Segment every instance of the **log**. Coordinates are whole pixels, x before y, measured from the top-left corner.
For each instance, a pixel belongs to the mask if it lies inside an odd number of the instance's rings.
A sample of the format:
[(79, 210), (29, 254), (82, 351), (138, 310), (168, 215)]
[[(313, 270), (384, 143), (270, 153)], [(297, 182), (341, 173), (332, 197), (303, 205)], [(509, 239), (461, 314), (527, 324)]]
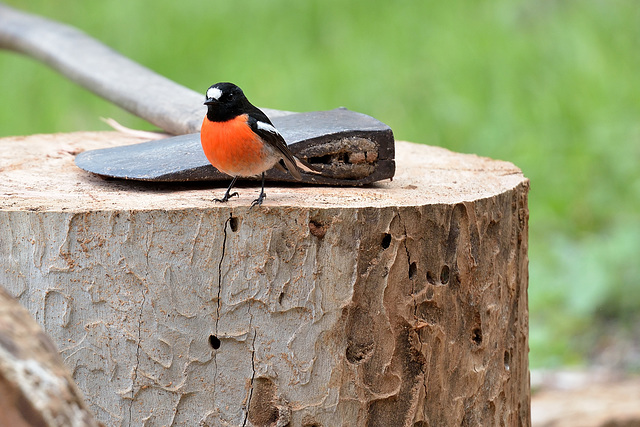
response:
[(168, 184), (123, 182), (90, 175), (73, 166), (73, 155), (83, 150), (132, 143), (136, 138), (111, 132), (83, 132), (79, 133), (5, 138), (0, 141), (2, 177), (0, 184), (0, 281), (35, 317), (60, 348), (61, 354), (97, 418), (108, 425), (336, 426), (530, 425), (527, 288), (528, 282), (528, 181), (514, 164), (424, 145), (396, 142), (397, 173), (393, 180), (361, 188), (267, 185), (264, 206), (249, 208), (259, 189), (254, 186), (239, 188), (240, 196), (223, 205), (211, 201), (225, 190), (208, 184)]
[(64, 365), (56, 347), (24, 308), (20, 305), (0, 286), (0, 426), (22, 427), (33, 426), (60, 427), (97, 427), (101, 425), (96, 421), (86, 405), (70, 374)]

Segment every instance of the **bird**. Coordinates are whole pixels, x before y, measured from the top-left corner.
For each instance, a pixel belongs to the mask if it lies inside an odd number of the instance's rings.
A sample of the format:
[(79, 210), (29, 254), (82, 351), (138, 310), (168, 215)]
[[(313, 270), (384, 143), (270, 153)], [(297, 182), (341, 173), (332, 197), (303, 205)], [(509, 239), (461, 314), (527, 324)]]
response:
[(239, 177), (251, 177), (261, 175), (262, 179), (261, 191), (257, 199), (253, 200), (251, 206), (261, 205), (267, 195), (264, 190), (265, 172), (274, 167), (290, 174), (299, 181), (302, 177), (295, 158), (289, 149), (283, 137), (263, 111), (251, 104), (240, 87), (230, 82), (221, 82), (210, 86), (206, 92), (204, 105), (208, 108), (202, 124), (201, 133), (201, 144), (205, 155), (210, 163), (218, 170), (233, 178), (223, 197), (214, 201), (224, 203), (234, 196), (238, 196), (237, 192), (230, 192)]

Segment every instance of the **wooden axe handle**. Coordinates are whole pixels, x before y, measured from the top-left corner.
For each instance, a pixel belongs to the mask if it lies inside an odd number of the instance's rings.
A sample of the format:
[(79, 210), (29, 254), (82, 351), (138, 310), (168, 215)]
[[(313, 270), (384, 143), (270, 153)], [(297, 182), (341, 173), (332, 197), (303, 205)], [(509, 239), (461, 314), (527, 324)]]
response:
[[(16, 51), (37, 59), (56, 70), (74, 82), (141, 118), (174, 135), (199, 132), (202, 120), (206, 111), (203, 105), (204, 95), (180, 85), (123, 56), (93, 38), (73, 27), (14, 9), (0, 3), (0, 48)], [(265, 113), (271, 117), (285, 115), (288, 113), (275, 110), (264, 109)]]

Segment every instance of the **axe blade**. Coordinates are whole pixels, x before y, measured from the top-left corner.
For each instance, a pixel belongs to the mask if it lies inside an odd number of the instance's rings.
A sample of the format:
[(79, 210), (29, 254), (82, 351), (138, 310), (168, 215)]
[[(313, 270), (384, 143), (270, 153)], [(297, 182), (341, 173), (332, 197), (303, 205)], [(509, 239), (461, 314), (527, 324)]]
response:
[[(387, 125), (369, 116), (342, 108), (334, 110), (298, 113), (272, 118), (273, 123), (283, 136), (292, 152), (318, 169), (319, 173), (304, 173), (302, 182), (331, 185), (362, 185), (393, 177), (395, 170), (393, 133)], [(228, 176), (211, 166), (202, 150), (198, 133), (184, 135), (130, 145), (86, 151), (76, 155), (75, 164), (86, 171), (106, 177), (133, 180), (172, 182), (229, 180)], [(265, 174), (269, 180), (297, 182), (292, 176), (273, 168)]]

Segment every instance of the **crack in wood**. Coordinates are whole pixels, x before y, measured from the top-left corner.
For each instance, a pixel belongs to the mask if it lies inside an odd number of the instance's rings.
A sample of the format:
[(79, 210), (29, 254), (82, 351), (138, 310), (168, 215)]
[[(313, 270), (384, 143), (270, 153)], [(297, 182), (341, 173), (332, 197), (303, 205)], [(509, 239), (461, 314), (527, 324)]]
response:
[[(255, 369), (255, 342), (257, 334), (257, 330), (254, 329), (254, 335), (252, 340), (251, 351), (251, 361), (252, 375), (250, 381), (249, 395), (248, 396), (246, 406), (246, 410), (243, 422), (242, 427), (245, 427), (249, 416), (249, 412), (253, 393), (255, 377), (256, 370)], [(253, 315), (251, 314), (250, 305), (248, 310), (250, 318), (249, 326), (249, 330), (251, 330), (252, 326)]]
[(227, 236), (227, 227), (233, 217), (232, 213), (230, 213), (229, 218), (227, 218), (223, 227), (223, 238), (221, 254), (220, 260), (218, 264), (218, 285), (217, 298), (216, 302), (217, 304), (216, 311), (215, 328), (216, 336), (218, 336), (218, 325), (220, 317), (221, 301), (222, 274), (222, 266), (225, 256)]
[(136, 353), (136, 361), (134, 366), (133, 373), (131, 393), (131, 400), (129, 406), (129, 425), (132, 425), (132, 416), (133, 404), (135, 396), (135, 390), (137, 379), (138, 374), (137, 373), (139, 367), (140, 359), (141, 340), (141, 336), (143, 317), (144, 307), (146, 300), (146, 293), (143, 289), (142, 296), (142, 301), (139, 315), (138, 324), (138, 331)]
[[(229, 218), (225, 222), (223, 229), (223, 240), (220, 260), (218, 264), (218, 285), (216, 305), (215, 322), (215, 336), (219, 338), (218, 329), (218, 325), (220, 317), (221, 301), (222, 273), (222, 265), (225, 256), (227, 236), (227, 226), (233, 217), (232, 213), (230, 213)], [(214, 373), (213, 381), (214, 381), (212, 396), (214, 402), (216, 402), (216, 392), (217, 388), (215, 383), (218, 376), (217, 355), (217, 349), (214, 349), (213, 355)]]

